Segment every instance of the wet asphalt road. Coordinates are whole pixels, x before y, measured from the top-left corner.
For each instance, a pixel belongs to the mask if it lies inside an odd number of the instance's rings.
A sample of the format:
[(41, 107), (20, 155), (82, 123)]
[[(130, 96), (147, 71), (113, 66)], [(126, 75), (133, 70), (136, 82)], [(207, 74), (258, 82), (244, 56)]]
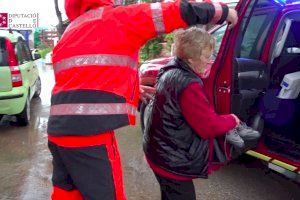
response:
[[(50, 103), (50, 92), (53, 85), (53, 74), (51, 66), (43, 65), (39, 66), (42, 83), (42, 92), (41, 97), (33, 100), (31, 104), (31, 124), (26, 127), (17, 127), (10, 124), (14, 117), (5, 117), (0, 124), (0, 200), (44, 200), (49, 199), (51, 188), (51, 157), (47, 148), (47, 144), (46, 129)], [(227, 166), (216, 172), (207, 180), (199, 179), (195, 181), (195, 185), (197, 193), (197, 200), (296, 200), (300, 199), (300, 186), (275, 173), (269, 171), (261, 164), (257, 161), (245, 164), (242, 159)], [(147, 165), (144, 159), (141, 147), (141, 141), (140, 127), (127, 127), (116, 131), (122, 158), (126, 192), (128, 200), (159, 200), (160, 197), (158, 185), (151, 171)]]

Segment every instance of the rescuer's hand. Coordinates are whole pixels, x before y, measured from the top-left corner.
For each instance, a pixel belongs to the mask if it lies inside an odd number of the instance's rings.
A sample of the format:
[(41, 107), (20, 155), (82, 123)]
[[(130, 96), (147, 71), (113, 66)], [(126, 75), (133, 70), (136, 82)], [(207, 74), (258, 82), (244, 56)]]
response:
[(226, 21), (230, 24), (229, 27), (230, 28), (232, 28), (237, 24), (238, 18), (236, 10), (230, 8), (228, 14)]

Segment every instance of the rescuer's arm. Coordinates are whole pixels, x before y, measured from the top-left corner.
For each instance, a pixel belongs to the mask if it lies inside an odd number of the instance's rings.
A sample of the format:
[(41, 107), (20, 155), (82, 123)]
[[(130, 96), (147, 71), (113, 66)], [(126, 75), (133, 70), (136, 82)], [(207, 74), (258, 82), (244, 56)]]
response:
[(225, 20), (235, 26), (237, 19), (237, 15), (235, 10), (229, 9), (227, 4), (203, 2), (189, 2), (185, 0), (178, 0), (174, 2), (142, 4), (136, 4), (119, 8), (120, 16), (118, 17), (124, 24), (124, 31), (128, 34), (126, 35), (135, 45), (142, 45), (150, 39), (164, 33), (168, 33), (174, 31), (175, 29), (182, 28), (198, 24), (206, 24), (210, 23), (215, 24), (222, 24)]

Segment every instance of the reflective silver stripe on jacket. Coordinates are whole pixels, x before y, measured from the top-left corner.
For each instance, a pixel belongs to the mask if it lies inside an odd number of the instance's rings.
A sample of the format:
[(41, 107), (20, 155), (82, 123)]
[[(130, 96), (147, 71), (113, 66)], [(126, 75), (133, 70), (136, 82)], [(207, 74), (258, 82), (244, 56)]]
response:
[(133, 106), (129, 104), (123, 103), (81, 103), (77, 104), (64, 104), (52, 105), (50, 111), (50, 115), (60, 116), (61, 115), (109, 115), (124, 114), (128, 114), (135, 115), (136, 113), (136, 108)]
[(100, 19), (102, 19), (102, 16), (104, 8), (99, 8), (97, 9), (91, 10), (81, 15), (75, 19), (75, 20), (71, 22), (69, 26), (67, 27), (66, 32), (73, 28), (77, 27), (86, 22), (92, 21)]
[(158, 35), (161, 34), (165, 33), (165, 28), (164, 24), (162, 8), (161, 7), (161, 3), (152, 3), (151, 6), (153, 22), (154, 22), (155, 29)]
[(56, 63), (54, 63), (54, 69), (55, 73), (56, 73), (62, 70), (71, 68), (72, 67), (78, 67), (90, 65), (103, 66), (127, 66), (132, 68), (137, 69), (138, 65), (138, 63), (131, 58), (131, 57), (123, 55), (102, 54), (90, 54), (88, 55), (84, 55), (76, 56), (65, 59), (62, 60)]

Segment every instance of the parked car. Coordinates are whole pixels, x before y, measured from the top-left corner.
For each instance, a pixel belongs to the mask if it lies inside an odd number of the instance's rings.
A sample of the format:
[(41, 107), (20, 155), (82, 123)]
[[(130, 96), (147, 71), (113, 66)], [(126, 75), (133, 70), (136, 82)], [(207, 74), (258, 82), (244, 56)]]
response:
[(38, 97), (41, 92), (41, 82), (36, 64), (35, 65), (34, 60), (40, 58), (39, 54), (35, 54), (35, 58), (33, 59), (30, 51), (23, 37), (20, 33), (13, 31), (4, 30), (0, 30), (0, 121), (3, 115), (15, 115), (17, 120), (17, 124), (24, 126), (28, 124), (30, 119), (30, 102), (33, 97)]
[[(277, 171), (300, 183), (300, 98), (299, 94), (300, 88), (300, 0), (240, 0), (236, 8), (239, 14), (239, 21), (235, 29), (227, 29), (227, 25), (220, 25), (209, 31), (216, 37), (217, 43), (209, 77), (204, 80), (205, 89), (209, 99), (214, 105), (217, 113), (234, 113), (249, 125), (262, 133), (262, 137), (252, 150), (248, 150), (246, 154), (256, 157), (264, 161), (270, 169)], [(168, 57), (145, 62), (140, 68), (141, 84), (154, 86), (156, 77), (160, 69), (172, 58)], [(211, 158), (211, 162), (222, 164), (225, 160), (220, 159), (220, 152), (228, 161), (234, 157), (234, 150), (228, 156), (229, 146), (224, 144), (224, 138), (218, 138)], [(143, 120), (146, 106), (144, 102), (141, 106), (141, 122), (143, 128)]]

